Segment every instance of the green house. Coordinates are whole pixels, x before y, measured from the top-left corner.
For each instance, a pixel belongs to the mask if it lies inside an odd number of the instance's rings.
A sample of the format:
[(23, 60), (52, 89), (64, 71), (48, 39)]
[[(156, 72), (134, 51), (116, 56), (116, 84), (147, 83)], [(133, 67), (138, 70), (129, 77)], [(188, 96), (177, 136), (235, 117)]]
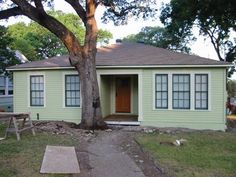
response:
[[(231, 64), (205, 58), (178, 53), (168, 50), (137, 43), (118, 43), (104, 47), (99, 48), (96, 59), (97, 75), (100, 92), (102, 111), (103, 116), (108, 123), (115, 124), (145, 125), (161, 127), (183, 127), (197, 129), (204, 129), (225, 130), (226, 77), (227, 73), (227, 68)], [(80, 122), (81, 112), (81, 104), (80, 81), (79, 77), (73, 67), (71, 67), (67, 56), (60, 56), (47, 59), (28, 63), (10, 67), (9, 70), (13, 71), (14, 79), (14, 112), (31, 112), (33, 119), (46, 120), (60, 120), (76, 122)]]

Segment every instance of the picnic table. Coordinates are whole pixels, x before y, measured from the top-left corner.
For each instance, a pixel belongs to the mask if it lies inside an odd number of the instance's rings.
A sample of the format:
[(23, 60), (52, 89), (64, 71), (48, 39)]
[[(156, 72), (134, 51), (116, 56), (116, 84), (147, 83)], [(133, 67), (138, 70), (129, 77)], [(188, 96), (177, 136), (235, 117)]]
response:
[(15, 133), (18, 141), (20, 140), (20, 135), (23, 131), (31, 129), (33, 135), (35, 135), (34, 127), (32, 123), (31, 116), (30, 118), (30, 113), (14, 113), (4, 112), (0, 112), (0, 121), (8, 121), (8, 125), (5, 132), (5, 136), (2, 138), (0, 138), (0, 140), (6, 139), (8, 135), (8, 133)]

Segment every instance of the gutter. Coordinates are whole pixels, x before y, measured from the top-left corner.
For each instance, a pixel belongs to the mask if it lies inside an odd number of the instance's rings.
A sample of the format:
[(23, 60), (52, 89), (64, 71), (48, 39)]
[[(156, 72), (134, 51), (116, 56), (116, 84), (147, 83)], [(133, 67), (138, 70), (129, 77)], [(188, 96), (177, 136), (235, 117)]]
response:
[[(146, 65), (140, 66), (142, 65), (125, 66), (119, 65), (121, 66), (96, 66), (97, 69), (110, 69), (115, 68), (113, 69), (132, 68), (209, 68), (207, 67), (214, 68), (227, 68), (233, 66), (233, 64), (226, 64), (224, 65)], [(35, 68), (8, 68), (5, 70), (10, 71), (21, 71), (38, 70), (55, 70), (70, 69), (74, 69), (74, 67), (70, 66), (68, 67), (45, 67), (39, 68), (41, 67)]]

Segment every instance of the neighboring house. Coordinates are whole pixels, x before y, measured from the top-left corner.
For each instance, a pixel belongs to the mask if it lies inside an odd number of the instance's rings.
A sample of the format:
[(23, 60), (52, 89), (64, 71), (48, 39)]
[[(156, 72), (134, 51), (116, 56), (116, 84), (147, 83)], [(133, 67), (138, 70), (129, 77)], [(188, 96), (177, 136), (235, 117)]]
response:
[[(144, 125), (163, 127), (184, 127), (198, 129), (206, 129), (225, 130), (225, 122), (226, 82), (227, 68), (231, 64), (204, 58), (178, 53), (163, 49), (136, 43), (120, 43), (98, 49), (96, 62), (98, 82), (100, 90), (102, 113), (104, 117), (111, 115), (127, 115), (122, 118), (136, 115), (137, 119), (134, 123)], [(48, 120), (59, 120), (80, 122), (81, 109), (80, 81), (76, 71), (69, 64), (68, 56), (61, 56), (39, 61), (32, 62), (15, 66), (8, 68), (14, 73), (14, 112), (31, 112), (33, 119)]]
[(12, 82), (9, 77), (4, 76), (0, 76), (0, 109), (5, 111), (8, 112), (12, 112), (13, 110), (13, 86)]

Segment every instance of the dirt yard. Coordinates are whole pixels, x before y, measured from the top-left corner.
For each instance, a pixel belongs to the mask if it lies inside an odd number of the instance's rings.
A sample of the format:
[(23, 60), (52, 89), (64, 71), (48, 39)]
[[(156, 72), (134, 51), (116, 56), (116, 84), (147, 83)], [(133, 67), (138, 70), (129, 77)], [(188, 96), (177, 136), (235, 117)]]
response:
[(95, 132), (86, 130), (76, 129), (74, 124), (70, 124), (63, 122), (36, 122), (35, 125), (37, 131), (42, 131), (55, 134), (67, 134), (77, 139), (78, 143), (76, 147), (77, 152), (81, 170), (81, 174), (78, 176), (87, 177), (93, 177), (91, 163), (89, 161), (89, 156), (92, 152), (88, 150), (91, 145), (95, 141), (100, 142), (106, 139), (106, 143), (109, 142), (108, 146), (112, 146), (120, 152), (128, 155), (135, 163), (141, 170), (143, 174), (147, 177), (159, 177), (165, 176), (160, 168), (154, 162), (151, 156), (141, 148), (137, 142), (136, 143), (135, 137), (143, 133), (152, 133), (158, 130), (155, 129), (136, 127), (128, 127), (130, 126), (122, 127), (118, 127), (114, 126), (109, 129), (105, 131), (100, 131), (96, 130)]

